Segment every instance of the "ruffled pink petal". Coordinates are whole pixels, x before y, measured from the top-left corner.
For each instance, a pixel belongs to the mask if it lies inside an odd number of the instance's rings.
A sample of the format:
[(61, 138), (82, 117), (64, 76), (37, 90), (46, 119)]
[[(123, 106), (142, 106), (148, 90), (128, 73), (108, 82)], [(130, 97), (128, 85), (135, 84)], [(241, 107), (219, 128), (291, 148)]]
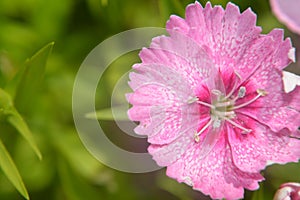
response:
[(205, 49), (198, 44), (192, 39), (180, 33), (174, 34), (170, 37), (163, 36), (154, 38), (151, 44), (150, 49), (143, 49), (140, 54), (143, 63), (149, 63), (153, 62), (158, 63), (162, 63), (170, 67), (175, 70), (185, 78), (186, 78), (193, 88), (197, 86), (199, 82), (206, 78), (211, 74), (211, 70), (216, 70), (216, 69), (209, 54), (210, 54), (209, 50)]
[[(265, 105), (271, 105), (269, 106), (254, 109), (251, 107), (245, 107), (236, 111), (242, 113), (250, 117), (271, 128), (272, 131), (277, 132), (287, 127), (292, 133), (298, 130), (300, 119), (300, 87), (297, 87), (293, 92), (286, 94), (282, 94), (282, 102), (278, 102), (274, 101), (274, 102), (265, 103)], [(277, 107), (277, 102), (280, 107)], [(263, 103), (263, 98), (262, 101)]]
[(300, 87), (298, 84), (293, 91), (285, 95), (285, 102), (287, 107), (292, 108), (292, 109), (297, 111), (300, 112)]
[(167, 167), (167, 175), (178, 180), (180, 182), (184, 182), (187, 184), (192, 185), (194, 189), (199, 190), (205, 194), (210, 196), (214, 199), (220, 199), (224, 198), (229, 199), (237, 199), (242, 198), (244, 192), (243, 187), (251, 190), (258, 189), (258, 182), (264, 179), (259, 173), (245, 173), (236, 168), (232, 161), (230, 149), (223, 136), (220, 139), (216, 145), (207, 157), (200, 159), (201, 155), (198, 153), (202, 151), (198, 143), (194, 143), (187, 149), (186, 153), (173, 164)]
[(169, 20), (167, 21), (166, 28), (170, 33), (175, 32), (180, 32), (182, 34), (186, 35), (188, 32), (190, 28), (184, 19), (181, 18), (175, 15), (171, 15)]
[(273, 37), (271, 38), (275, 41), (273, 45), (274, 52), (272, 56), (272, 61), (274, 66), (279, 69), (282, 70), (292, 62), (295, 62), (295, 55), (291, 54), (294, 48), (292, 46), (291, 40), (290, 38), (286, 38), (284, 41), (284, 31), (281, 29), (274, 29), (266, 36)]
[(268, 68), (281, 70), (281, 69), (285, 68), (288, 64), (292, 62), (291, 58), (289, 56), (289, 52), (292, 48), (289, 38), (284, 41), (282, 39), (282, 31), (277, 29), (272, 31), (269, 35), (265, 35), (253, 41), (249, 47), (245, 51), (242, 57), (235, 67), (235, 68), (243, 79), (243, 80), (247, 80), (250, 76), (252, 80), (253, 73), (261, 73), (261, 71), (269, 70)]
[[(186, 149), (190, 146), (195, 142), (194, 135), (200, 129), (210, 120), (210, 116), (206, 115), (208, 116), (202, 116), (200, 120), (191, 121), (190, 125), (188, 126), (186, 130), (182, 130), (182, 135), (174, 141), (172, 143), (165, 145), (159, 145), (151, 144), (148, 149), (149, 153), (153, 156), (153, 158), (157, 163), (160, 166), (167, 166), (171, 164), (181, 157), (186, 151)], [(205, 139), (208, 132), (208, 130), (206, 130), (200, 135), (199, 140), (199, 144), (202, 144), (204, 139)]]
[(299, 0), (270, 0), (272, 10), (278, 19), (283, 23), (291, 30), (296, 33), (300, 34), (300, 16), (299, 12), (300, 2)]
[(230, 65), (234, 66), (239, 60), (253, 40), (259, 37), (259, 34), (261, 30), (259, 27), (255, 26), (256, 22), (256, 15), (249, 9), (241, 14), (238, 7), (230, 3), (227, 4), (225, 11), (221, 7), (217, 6), (213, 8), (209, 2), (204, 9), (198, 2), (187, 7), (186, 12), (186, 21), (190, 28), (189, 36), (202, 45), (206, 46), (211, 49), (213, 55), (214, 61), (217, 65)]
[[(196, 113), (198, 105), (187, 103), (193, 94), (187, 82), (181, 78), (179, 73), (168, 67), (155, 64), (142, 64), (134, 66), (138, 73), (132, 72), (130, 85), (139, 85), (139, 87), (134, 87), (134, 93), (127, 95), (127, 99), (133, 106), (128, 112), (129, 117), (131, 120), (140, 121), (140, 125), (135, 128), (135, 133), (148, 136), (148, 142), (155, 144), (166, 144), (171, 142), (180, 136), (192, 123), (198, 119), (198, 114)], [(144, 79), (144, 83), (140, 81)]]
[[(234, 164), (241, 170), (247, 172), (253, 173), (257, 173), (261, 170), (265, 168), (268, 158), (266, 154), (265, 155), (264, 143), (257, 137), (255, 129), (253, 129), (253, 132), (246, 134), (241, 131), (237, 130), (229, 124), (227, 129), (228, 133), (228, 138), (232, 154)], [(239, 117), (239, 124), (241, 124), (245, 127), (245, 123), (248, 125), (252, 122), (248, 120), (244, 122)], [(252, 124), (251, 128), (255, 128)]]
[(264, 169), (268, 161), (272, 161), (278, 163), (297, 162), (300, 155), (300, 141), (296, 139), (290, 137), (290, 132), (286, 129), (282, 130), (279, 132), (272, 132), (269, 128), (246, 116), (240, 114), (237, 116), (239, 123), (243, 126), (247, 125), (247, 128), (252, 130), (252, 132), (246, 134), (234, 127), (228, 128), (228, 137), (235, 165), (242, 171), (255, 173), (260, 171)]
[(148, 151), (159, 166), (167, 166), (173, 163), (178, 159), (185, 153), (187, 148), (191, 145), (194, 139), (192, 134), (196, 129), (198, 125), (198, 121), (195, 121), (193, 125), (191, 125), (188, 129), (183, 132), (182, 136), (176, 139), (176, 140), (169, 144), (165, 145), (158, 145), (152, 144), (148, 147)]

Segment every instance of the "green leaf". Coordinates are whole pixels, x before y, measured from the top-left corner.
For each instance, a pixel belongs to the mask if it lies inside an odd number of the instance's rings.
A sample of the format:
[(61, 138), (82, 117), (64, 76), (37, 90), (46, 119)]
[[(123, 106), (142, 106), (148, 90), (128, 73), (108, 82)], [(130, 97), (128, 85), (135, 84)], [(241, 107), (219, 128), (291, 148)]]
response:
[(86, 118), (102, 120), (118, 120), (129, 121), (127, 114), (128, 107), (120, 106), (116, 107), (110, 108), (104, 108), (106, 109), (99, 110), (95, 112), (87, 113), (85, 116)]
[(33, 136), (26, 123), (23, 119), (21, 115), (14, 109), (15, 110), (12, 110), (10, 114), (7, 118), (7, 121), (16, 128), (21, 135), (22, 135), (32, 148), (40, 160), (42, 159), (42, 157), (41, 153), (38, 148), (36, 144)]
[(34, 140), (34, 138), (28, 127), (26, 123), (23, 119), (22, 117), (14, 107), (13, 104), (12, 99), (9, 94), (4, 91), (4, 90), (0, 88), (0, 116), (1, 120), (2, 118), (8, 121), (11, 125), (15, 127), (18, 131), (25, 139), (36, 153), (39, 159), (42, 159), (42, 156)]
[(31, 58), (26, 61), (25, 67), (23, 72), (18, 83), (14, 100), (15, 101), (15, 105), (18, 110), (22, 112), (26, 111), (29, 107), (28, 105), (32, 104), (32, 101), (35, 97), (35, 95), (40, 88), (43, 77), (45, 70), (46, 63), (50, 53), (51, 53), (54, 43), (55, 42), (51, 42), (44, 47), (40, 50)]
[(23, 196), (27, 199), (29, 199), (29, 196), (27, 191), (25, 187), (22, 179), (11, 157), (1, 140), (0, 141), (0, 165), (4, 173), (11, 182), (20, 193)]
[(12, 109), (13, 107), (13, 103), (10, 95), (4, 91), (4, 90), (0, 88), (0, 116), (2, 115), (6, 115), (6, 112)]

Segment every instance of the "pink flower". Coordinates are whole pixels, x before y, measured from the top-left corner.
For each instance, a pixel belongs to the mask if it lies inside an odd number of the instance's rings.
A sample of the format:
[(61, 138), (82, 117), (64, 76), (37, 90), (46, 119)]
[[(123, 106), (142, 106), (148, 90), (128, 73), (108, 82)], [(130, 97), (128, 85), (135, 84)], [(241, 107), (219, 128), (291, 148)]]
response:
[(277, 191), (273, 199), (274, 200), (300, 200), (300, 184), (298, 183), (288, 182), (290, 183), (285, 183), (280, 186), (280, 187)]
[(271, 7), (273, 12), (278, 19), (284, 24), (292, 31), (298, 34), (300, 34), (300, 15), (299, 11), (300, 5), (300, 1), (298, 0), (270, 0)]
[(167, 166), (167, 175), (187, 184), (213, 198), (237, 199), (243, 197), (244, 189), (255, 190), (259, 188), (258, 182), (265, 180), (260, 173), (269, 163), (278, 163), (297, 162), (300, 156), (300, 146), (298, 126), (300, 121), (300, 87), (296, 86), (292, 92), (286, 94), (283, 87), (282, 71), (294, 58), (294, 50), (289, 39), (283, 40), (283, 31), (277, 29), (266, 35), (261, 34), (261, 29), (256, 26), (256, 15), (249, 9), (241, 14), (238, 7), (229, 2), (225, 10), (219, 6), (212, 7), (208, 2), (204, 8), (197, 2), (187, 7), (185, 19), (172, 15), (166, 25), (170, 36), (160, 36), (153, 39), (150, 48), (145, 48), (139, 53), (142, 63), (133, 65), (135, 72), (130, 73), (130, 85), (134, 92), (128, 95), (127, 99), (133, 106), (128, 112), (130, 119), (139, 123), (135, 130), (136, 134), (147, 135), (150, 145), (148, 149), (154, 160), (161, 166)]

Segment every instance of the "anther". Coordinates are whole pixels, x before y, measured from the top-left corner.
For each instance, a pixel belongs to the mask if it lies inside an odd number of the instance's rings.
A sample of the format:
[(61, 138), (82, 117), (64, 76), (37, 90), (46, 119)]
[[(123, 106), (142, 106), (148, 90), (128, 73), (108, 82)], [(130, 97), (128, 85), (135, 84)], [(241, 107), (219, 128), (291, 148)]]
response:
[(268, 92), (262, 89), (257, 89), (257, 93), (262, 96), (266, 96), (268, 93)]
[(238, 95), (239, 98), (243, 98), (245, 96), (246, 92), (246, 88), (243, 86), (239, 88)]
[(213, 121), (212, 117), (209, 122), (198, 132), (197, 131), (194, 135), (194, 140), (197, 142), (199, 142), (199, 135), (203, 133), (212, 123)]
[(187, 103), (190, 104), (191, 104), (198, 101), (199, 100), (198, 97), (192, 97), (188, 99)]
[(198, 142), (200, 141), (199, 134), (198, 136), (197, 132), (195, 132), (194, 137), (195, 142), (199, 143)]

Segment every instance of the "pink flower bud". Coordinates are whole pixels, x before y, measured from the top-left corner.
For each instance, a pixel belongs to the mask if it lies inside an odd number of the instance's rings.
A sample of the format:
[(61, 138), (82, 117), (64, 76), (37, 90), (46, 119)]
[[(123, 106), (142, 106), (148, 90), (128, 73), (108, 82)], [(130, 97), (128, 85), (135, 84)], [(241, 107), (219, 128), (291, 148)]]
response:
[(280, 186), (275, 195), (273, 199), (274, 200), (300, 200), (300, 183), (296, 183), (290, 182), (289, 183), (285, 183)]

